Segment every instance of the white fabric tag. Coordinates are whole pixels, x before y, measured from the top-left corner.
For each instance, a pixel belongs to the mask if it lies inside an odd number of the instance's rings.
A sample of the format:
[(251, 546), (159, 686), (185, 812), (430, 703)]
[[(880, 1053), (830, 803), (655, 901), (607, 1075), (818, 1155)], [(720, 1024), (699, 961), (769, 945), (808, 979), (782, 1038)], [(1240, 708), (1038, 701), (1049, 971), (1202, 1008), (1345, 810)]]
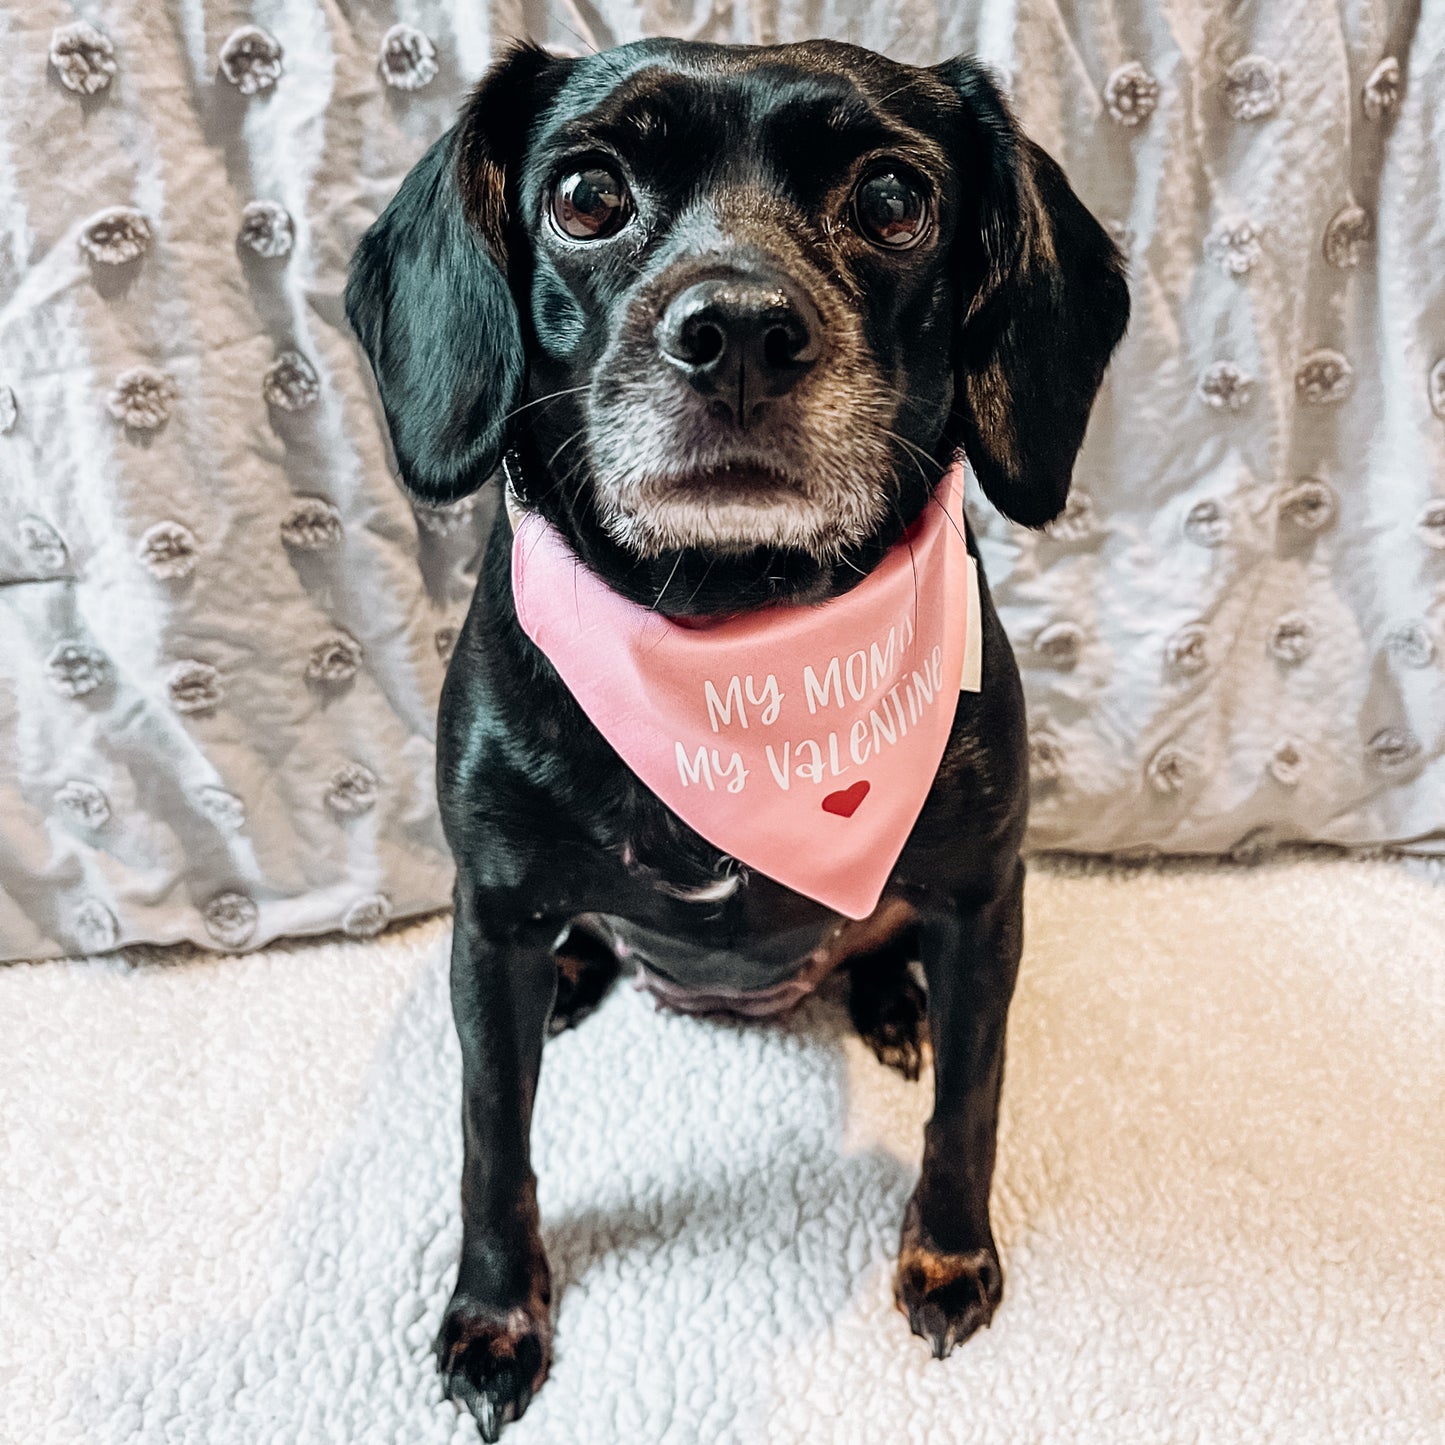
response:
[(977, 563), (970, 555), (967, 560), (967, 617), (964, 661), (960, 691), (981, 692), (982, 641), (981, 634), (981, 610)]

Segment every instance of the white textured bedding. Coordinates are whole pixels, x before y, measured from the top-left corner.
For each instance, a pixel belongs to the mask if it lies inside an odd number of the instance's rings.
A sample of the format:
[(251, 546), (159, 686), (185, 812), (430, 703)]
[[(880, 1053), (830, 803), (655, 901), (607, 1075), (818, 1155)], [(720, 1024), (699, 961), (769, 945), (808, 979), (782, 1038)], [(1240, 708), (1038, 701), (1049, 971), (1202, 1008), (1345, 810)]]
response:
[[(897, 1224), (914, 1179), (932, 1079), (911, 1085), (879, 1066), (826, 997), (785, 1025), (734, 1026), (659, 1014), (628, 987), (546, 1051), (534, 1135), (543, 1223), (557, 1281), (557, 1358), (552, 1378), (507, 1442), (532, 1445), (1437, 1445), (1445, 1436), (1445, 1170), (1439, 1125), (1445, 1078), (1445, 890), (1385, 864), (1311, 862), (1246, 869), (1034, 874), (1029, 883), (1026, 957), (1011, 1022), (994, 1216), (1008, 1283), (994, 1326), (938, 1364), (891, 1306), (889, 1281)], [(0, 970), (0, 1442), (18, 1445), (475, 1445), (475, 1428), (439, 1402), (428, 1353), (457, 1260), (458, 1067), (445, 1000), (445, 919), (363, 942), (277, 947), (247, 958), (116, 958)]]
[(445, 902), (450, 876), (432, 799), (432, 717), (486, 508), (414, 514), (390, 481), (380, 420), (338, 299), (349, 250), (505, 37), (525, 32), (578, 49), (661, 31), (740, 41), (833, 34), (921, 62), (973, 48), (1009, 78), (1020, 114), (1130, 251), (1136, 319), (1098, 407), (1070, 513), (1045, 536), (1022, 535), (978, 510), (990, 576), (1023, 667), (1033, 720), (1036, 847), (1223, 850), (1281, 837), (1439, 848), (1445, 806), (1445, 6), (1413, 0), (1017, 0), (784, 3), (660, 0), (511, 5), (468, 0), (0, 0), (0, 958), (189, 939), (232, 950), (341, 926), (357, 934)]

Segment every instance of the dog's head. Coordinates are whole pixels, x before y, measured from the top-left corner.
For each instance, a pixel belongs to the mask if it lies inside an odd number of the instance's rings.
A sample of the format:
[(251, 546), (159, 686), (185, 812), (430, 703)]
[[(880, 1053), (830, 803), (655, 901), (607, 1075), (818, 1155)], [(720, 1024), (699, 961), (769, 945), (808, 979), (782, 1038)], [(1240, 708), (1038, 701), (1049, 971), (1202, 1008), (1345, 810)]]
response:
[(965, 58), (927, 69), (899, 65), (857, 47), (821, 42), (754, 49), (650, 40), (574, 61), (525, 45), (510, 51), (480, 84), (456, 126), (423, 158), (358, 248), (347, 292), (347, 312), (372, 361), (404, 485), (421, 502), (442, 505), (478, 488), (513, 448), (523, 495), (618, 592), (671, 613), (734, 610), (783, 598), (813, 601), (856, 582), (922, 510), (955, 446), (963, 445), (990, 500), (1015, 521), (1040, 526), (1061, 511), (1093, 398), (1129, 315), (1120, 257), (1053, 161), (1019, 131), (988, 74)]

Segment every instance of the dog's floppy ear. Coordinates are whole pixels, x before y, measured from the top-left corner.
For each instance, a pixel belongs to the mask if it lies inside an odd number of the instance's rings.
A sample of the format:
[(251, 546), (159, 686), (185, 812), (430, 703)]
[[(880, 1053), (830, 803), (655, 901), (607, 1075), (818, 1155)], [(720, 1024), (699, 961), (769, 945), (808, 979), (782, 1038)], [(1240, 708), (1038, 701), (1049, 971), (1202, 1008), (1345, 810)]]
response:
[(961, 221), (957, 262), (973, 292), (964, 291), (956, 353), (955, 427), (987, 497), (1008, 517), (1027, 526), (1043, 526), (1064, 508), (1074, 463), (1106, 364), (1128, 323), (1129, 301), (1122, 257), (1106, 232), (1076, 196), (1058, 165), (1020, 131), (993, 80), (977, 62), (961, 57), (934, 68), (962, 100), (955, 151), (965, 205), (976, 198), (978, 222)]
[(514, 47), (482, 80), (458, 123), (419, 160), (383, 213), (362, 238), (352, 261), (345, 297), (346, 315), (368, 356), (376, 378), (404, 487), (422, 503), (440, 506), (477, 489), (500, 465), (509, 414), (517, 404), (526, 369), (519, 319), (508, 280), (507, 172), (516, 160), (540, 98), (539, 78), (549, 67), (566, 65), (535, 46)]

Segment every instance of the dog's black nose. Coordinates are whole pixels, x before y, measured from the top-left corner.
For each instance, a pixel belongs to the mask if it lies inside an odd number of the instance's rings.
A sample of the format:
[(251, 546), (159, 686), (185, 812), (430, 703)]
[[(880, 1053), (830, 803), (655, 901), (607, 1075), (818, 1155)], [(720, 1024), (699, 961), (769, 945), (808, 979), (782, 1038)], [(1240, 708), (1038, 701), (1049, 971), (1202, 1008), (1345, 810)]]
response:
[(821, 352), (821, 322), (815, 307), (799, 289), (780, 280), (738, 275), (701, 281), (685, 288), (667, 305), (656, 330), (662, 356), (685, 375), (696, 390), (721, 405), (743, 426), (756, 417), (768, 399), (785, 394), (813, 364)]

